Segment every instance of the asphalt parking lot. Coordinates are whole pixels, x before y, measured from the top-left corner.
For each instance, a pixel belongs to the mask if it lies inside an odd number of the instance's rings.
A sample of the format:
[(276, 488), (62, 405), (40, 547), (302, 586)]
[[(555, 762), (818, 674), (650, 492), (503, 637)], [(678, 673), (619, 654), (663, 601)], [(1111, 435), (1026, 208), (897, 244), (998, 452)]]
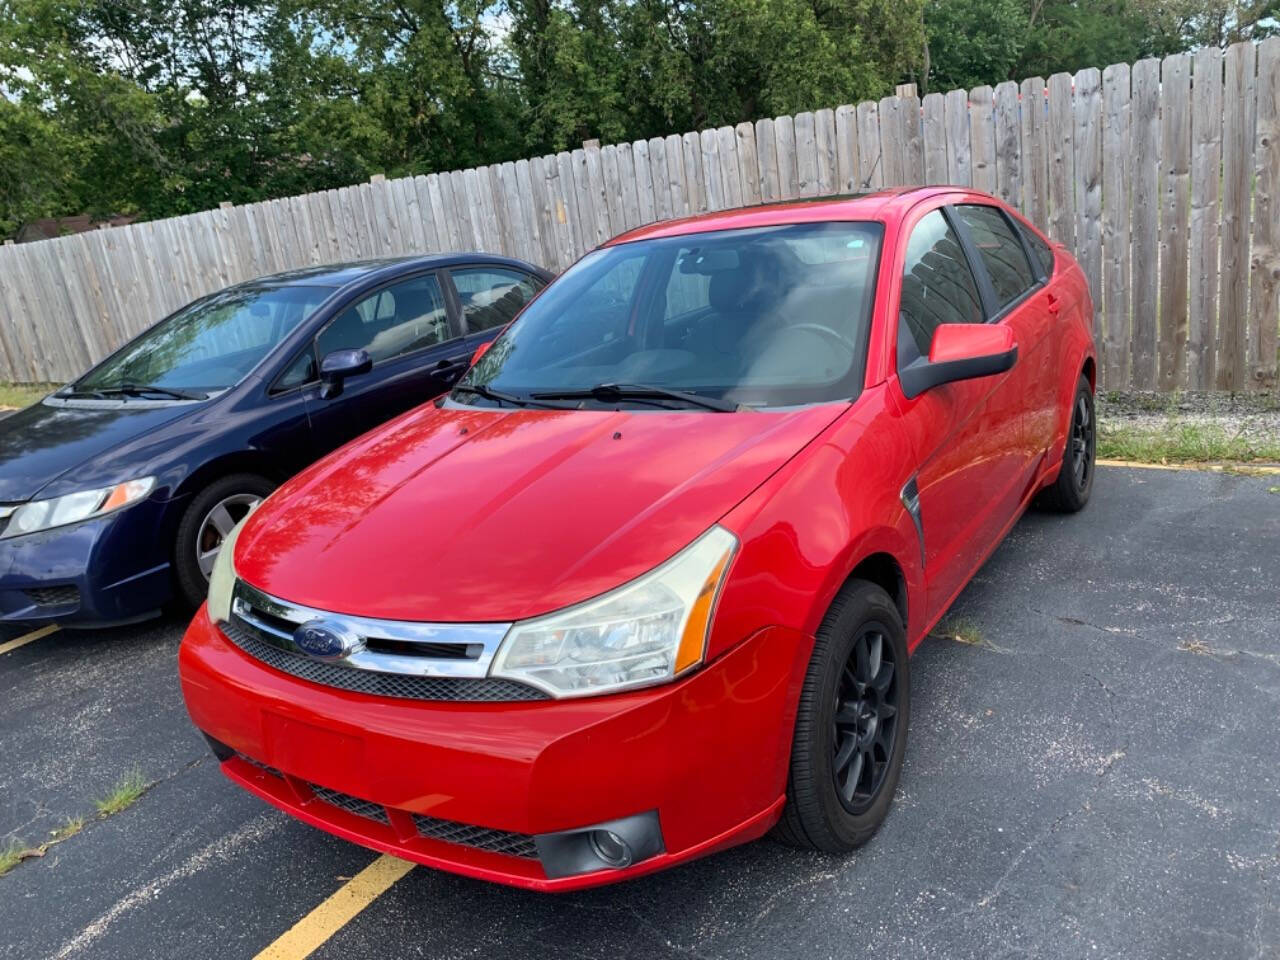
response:
[[(549, 898), (414, 868), (316, 949), (316, 957), (840, 957), (1259, 958), (1280, 956), (1280, 505), (1276, 478), (1102, 467), (1090, 508), (1075, 518), (1029, 513), (958, 601), (956, 610), (979, 634), (971, 644), (931, 637), (913, 660), (913, 717), (901, 790), (886, 825), (867, 847), (845, 859), (802, 854), (767, 840), (625, 885)], [(251, 957), (268, 947), (375, 859), (375, 855), (291, 820), (226, 782), (186, 718), (174, 675), (181, 624), (170, 621), (108, 631), (57, 632), (0, 655), (0, 841), (42, 842), (68, 818), (93, 814), (95, 800), (134, 767), (152, 784), (138, 802), (0, 876), (0, 957)]]

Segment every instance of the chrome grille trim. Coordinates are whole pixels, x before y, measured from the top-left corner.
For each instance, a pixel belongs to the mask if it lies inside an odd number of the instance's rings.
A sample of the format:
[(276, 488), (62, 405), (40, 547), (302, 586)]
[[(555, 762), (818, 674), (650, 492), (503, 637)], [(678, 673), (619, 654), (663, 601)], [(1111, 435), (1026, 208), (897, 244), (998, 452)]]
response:
[(234, 622), (218, 624), (223, 634), (244, 653), (271, 668), (312, 683), (380, 697), (435, 701), (492, 702), (513, 702), (545, 700), (550, 696), (538, 688), (516, 681), (499, 678), (430, 677), (352, 669), (316, 660), (265, 642), (233, 618)]
[(425, 677), (486, 678), (499, 645), (510, 627), (510, 623), (442, 624), (369, 618), (336, 613), (291, 603), (269, 595), (238, 579), (233, 589), (232, 621), (262, 641), (293, 654), (307, 656), (293, 641), (292, 629), (311, 620), (322, 620), (348, 629), (368, 641), (381, 640), (410, 648), (419, 644), (424, 652), (420, 655), (360, 649), (330, 664), (338, 668)]

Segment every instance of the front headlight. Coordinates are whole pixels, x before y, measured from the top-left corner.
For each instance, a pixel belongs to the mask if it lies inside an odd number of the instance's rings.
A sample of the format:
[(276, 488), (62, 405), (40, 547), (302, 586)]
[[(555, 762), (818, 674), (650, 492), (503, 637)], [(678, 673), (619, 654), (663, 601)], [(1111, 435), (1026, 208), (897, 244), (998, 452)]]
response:
[(78, 522), (115, 511), (145, 498), (154, 489), (155, 477), (146, 477), (103, 488), (78, 492), (51, 499), (27, 502), (14, 510), (0, 538), (15, 537)]
[(252, 507), (243, 519), (239, 521), (225, 537), (216, 557), (210, 576), (207, 600), (207, 611), (210, 621), (214, 623), (229, 621), (233, 589), (236, 577), (233, 559), (235, 546), (239, 535), (245, 524), (254, 511)]
[(643, 576), (594, 600), (545, 616), (513, 624), (496, 653), (489, 675), (530, 683), (557, 697), (594, 695), (656, 684), (676, 677), (702, 661), (715, 603), (738, 542), (730, 532), (717, 525), (666, 563)]

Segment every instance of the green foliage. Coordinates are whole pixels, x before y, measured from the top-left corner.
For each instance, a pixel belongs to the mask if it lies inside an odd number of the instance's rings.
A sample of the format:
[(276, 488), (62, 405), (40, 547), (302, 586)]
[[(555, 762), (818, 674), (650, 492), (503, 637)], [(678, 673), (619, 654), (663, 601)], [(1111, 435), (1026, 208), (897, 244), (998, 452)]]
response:
[(1081, 68), (1266, 35), (1276, 29), (1280, 0), (605, 0), (596, 4), (568, 0), (0, 0), (0, 237), (39, 216), (128, 213), (154, 218), (346, 185), (380, 172), (392, 176), (458, 168), (573, 147), (590, 137), (613, 143), (881, 97), (908, 79), (937, 90)]
[(931, 0), (925, 12), (930, 55), (929, 68), (929, 85), (932, 90), (967, 89), (1009, 77), (1027, 41), (1028, 14), (1023, 0)]

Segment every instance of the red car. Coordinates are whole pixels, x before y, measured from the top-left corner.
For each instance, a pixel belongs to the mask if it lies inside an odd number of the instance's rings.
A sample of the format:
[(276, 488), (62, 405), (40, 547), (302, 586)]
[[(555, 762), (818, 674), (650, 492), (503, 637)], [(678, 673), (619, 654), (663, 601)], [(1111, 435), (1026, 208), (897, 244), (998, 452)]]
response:
[(983, 193), (931, 187), (729, 211), (637, 229), (590, 253), (538, 295), (452, 392), (365, 435), (287, 483), (239, 526), (220, 554), (208, 598), (183, 640), (179, 667), (188, 709), (233, 781), (304, 821), (380, 851), (462, 874), (545, 891), (588, 887), (649, 873), (774, 832), (790, 843), (839, 854), (867, 841), (886, 815), (901, 769), (909, 716), (910, 654), (1033, 499), (1070, 512), (1085, 506), (1093, 483), (1095, 354), (1089, 287), (1076, 262), (1015, 213)]

